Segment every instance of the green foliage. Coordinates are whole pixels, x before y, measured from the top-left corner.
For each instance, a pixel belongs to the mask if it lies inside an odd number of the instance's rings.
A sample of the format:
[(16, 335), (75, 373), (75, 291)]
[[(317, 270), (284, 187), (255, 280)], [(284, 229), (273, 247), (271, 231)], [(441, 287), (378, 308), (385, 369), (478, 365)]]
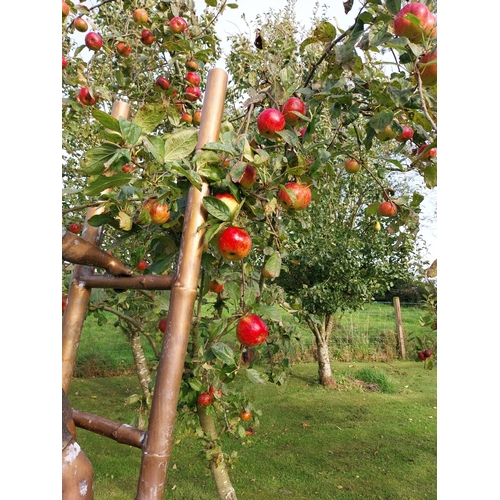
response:
[(361, 380), (368, 384), (372, 386), (371, 390), (379, 390), (384, 393), (394, 393), (396, 389), (393, 381), (384, 371), (378, 370), (372, 367), (365, 367), (361, 369), (354, 372), (353, 376), (357, 379)]

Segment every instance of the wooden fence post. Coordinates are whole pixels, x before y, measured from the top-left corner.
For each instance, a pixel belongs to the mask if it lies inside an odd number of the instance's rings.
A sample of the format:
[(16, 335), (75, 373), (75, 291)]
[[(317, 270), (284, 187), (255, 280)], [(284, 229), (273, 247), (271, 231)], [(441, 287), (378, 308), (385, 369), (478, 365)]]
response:
[(398, 344), (400, 352), (402, 359), (406, 359), (406, 351), (402, 320), (400, 302), (399, 297), (393, 297), (393, 301), (396, 321), (396, 330), (398, 337)]

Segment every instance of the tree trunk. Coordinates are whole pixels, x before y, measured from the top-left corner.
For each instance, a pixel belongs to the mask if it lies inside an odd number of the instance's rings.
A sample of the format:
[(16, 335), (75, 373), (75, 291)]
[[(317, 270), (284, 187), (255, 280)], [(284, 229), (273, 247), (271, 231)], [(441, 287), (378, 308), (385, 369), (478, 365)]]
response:
[(129, 339), (135, 363), (137, 374), (146, 403), (146, 404), (149, 409), (151, 398), (151, 393), (149, 389), (151, 378), (140, 336), (140, 332), (135, 329), (131, 329), (129, 332)]
[(204, 433), (208, 434), (212, 440), (211, 447), (211, 453), (212, 457), (210, 461), (210, 467), (216, 486), (219, 497), (220, 500), (237, 500), (237, 496), (228, 474), (228, 466), (225, 461), (221, 447), (216, 442), (218, 438), (214, 420), (212, 416), (206, 414), (206, 407), (198, 405), (197, 406), (200, 424)]
[(321, 324), (314, 322), (311, 318), (307, 318), (307, 322), (314, 335), (317, 349), (318, 367), (319, 382), (324, 386), (335, 387), (337, 386), (336, 382), (332, 375), (329, 354), (329, 341), (334, 322), (334, 318), (333, 314), (326, 315)]

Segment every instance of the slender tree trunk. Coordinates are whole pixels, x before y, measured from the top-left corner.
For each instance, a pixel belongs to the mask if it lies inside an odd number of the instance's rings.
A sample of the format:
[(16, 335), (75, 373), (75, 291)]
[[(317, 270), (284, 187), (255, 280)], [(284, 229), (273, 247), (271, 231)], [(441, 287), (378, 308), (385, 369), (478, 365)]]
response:
[(135, 363), (137, 374), (146, 403), (147, 407), (149, 407), (151, 398), (151, 392), (149, 388), (151, 382), (151, 378), (149, 369), (140, 337), (140, 332), (132, 328), (129, 332), (129, 339)]
[(228, 474), (228, 466), (225, 461), (222, 449), (217, 443), (218, 437), (213, 416), (206, 414), (206, 407), (198, 405), (197, 406), (200, 424), (204, 433), (208, 434), (212, 440), (211, 447), (211, 451), (212, 457), (210, 463), (210, 467), (216, 486), (219, 497), (220, 500), (237, 500), (237, 496)]
[(323, 386), (336, 387), (337, 385), (335, 380), (332, 374), (329, 356), (329, 340), (334, 324), (334, 318), (333, 314), (327, 314), (320, 325), (308, 317), (307, 322), (314, 335), (316, 343), (318, 363), (318, 369), (319, 381)]

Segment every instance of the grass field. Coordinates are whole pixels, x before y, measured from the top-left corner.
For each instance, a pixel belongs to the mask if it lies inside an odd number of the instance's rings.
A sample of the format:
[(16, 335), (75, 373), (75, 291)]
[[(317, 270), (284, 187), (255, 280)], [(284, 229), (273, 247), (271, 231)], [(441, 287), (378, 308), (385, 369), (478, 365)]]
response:
[[(222, 441), (225, 453), (237, 450), (239, 457), (230, 473), (239, 500), (321, 499), (368, 500), (416, 500), (437, 498), (437, 405), (436, 370), (424, 370), (421, 363), (410, 361), (395, 361), (390, 363), (332, 362), (333, 374), (340, 383), (339, 389), (325, 389), (317, 383), (317, 363), (302, 363), (294, 365), (291, 375), (283, 386), (254, 384), (242, 378), (236, 380), (237, 390), (245, 392), (262, 412), (255, 434), (239, 440), (229, 436)], [(140, 450), (82, 430), (78, 430), (78, 441), (94, 465), (95, 477), (95, 500), (129, 500), (135, 496), (140, 464)], [(137, 380), (133, 375), (103, 378), (74, 379), (68, 396), (73, 407), (129, 424), (137, 413), (137, 407), (125, 406), (124, 398), (139, 391)], [(182, 438), (172, 449), (164, 498), (188, 500), (217, 500), (214, 484), (202, 454), (202, 444), (197, 438)], [(391, 381), (393, 392), (367, 391), (353, 382), (353, 375), (360, 370), (383, 374)]]

